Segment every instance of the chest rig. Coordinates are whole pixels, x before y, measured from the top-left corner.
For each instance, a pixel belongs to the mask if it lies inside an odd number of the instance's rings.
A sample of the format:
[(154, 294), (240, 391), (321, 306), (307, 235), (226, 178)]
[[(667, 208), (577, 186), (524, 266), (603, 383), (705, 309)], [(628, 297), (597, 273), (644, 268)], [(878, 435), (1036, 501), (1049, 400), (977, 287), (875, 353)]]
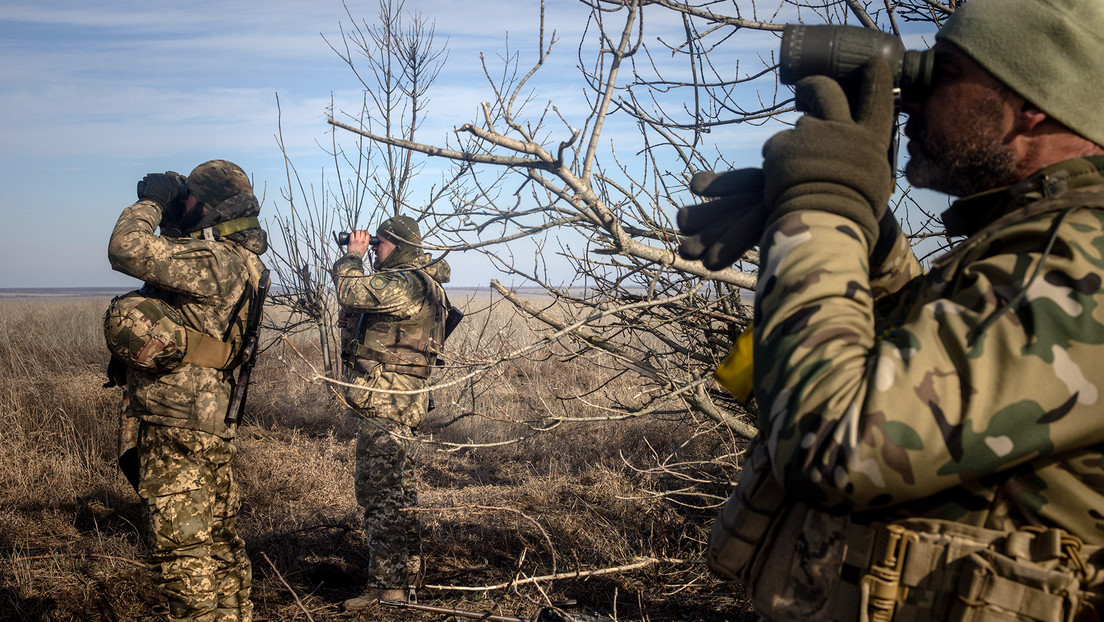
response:
[(412, 375), (423, 379), (428, 377), (435, 363), (439, 348), (445, 337), (445, 321), (447, 302), (443, 288), (432, 278), (419, 269), (407, 272), (421, 280), (426, 294), (425, 301), (416, 312), (408, 316), (385, 313), (364, 312), (359, 315), (353, 337), (343, 348), (343, 358), (355, 369), (362, 372), (368, 372), (378, 365), (385, 371)]

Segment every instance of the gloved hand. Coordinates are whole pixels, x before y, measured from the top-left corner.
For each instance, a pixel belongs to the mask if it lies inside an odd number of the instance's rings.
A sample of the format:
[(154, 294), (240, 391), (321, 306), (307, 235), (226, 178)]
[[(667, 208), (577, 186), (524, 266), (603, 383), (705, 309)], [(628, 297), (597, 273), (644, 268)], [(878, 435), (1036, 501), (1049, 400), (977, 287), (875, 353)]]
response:
[(888, 201), (895, 185), (888, 155), (895, 118), (891, 70), (882, 58), (872, 58), (863, 68), (862, 85), (853, 115), (847, 97), (837, 82), (825, 76), (811, 76), (798, 82), (795, 91), (799, 109), (807, 111), (792, 130), (780, 132), (767, 141), (763, 148), (765, 177), (764, 200), (769, 207), (772, 221), (784, 214), (798, 210), (821, 210), (844, 216), (858, 224), (872, 249), (879, 237), (879, 222), (886, 212)]
[(679, 256), (689, 260), (701, 260), (706, 269), (715, 270), (727, 268), (758, 243), (766, 225), (768, 212), (763, 202), (764, 177), (761, 169), (748, 168), (728, 171), (723, 173), (699, 172), (692, 177), (690, 188), (693, 193), (713, 200), (680, 208), (677, 217), (677, 224), (681, 233), (685, 236), (679, 247)]
[(140, 200), (151, 200), (159, 204), (163, 211), (172, 209), (187, 196), (186, 179), (178, 173), (171, 171), (164, 173), (149, 173), (137, 185), (137, 195)]

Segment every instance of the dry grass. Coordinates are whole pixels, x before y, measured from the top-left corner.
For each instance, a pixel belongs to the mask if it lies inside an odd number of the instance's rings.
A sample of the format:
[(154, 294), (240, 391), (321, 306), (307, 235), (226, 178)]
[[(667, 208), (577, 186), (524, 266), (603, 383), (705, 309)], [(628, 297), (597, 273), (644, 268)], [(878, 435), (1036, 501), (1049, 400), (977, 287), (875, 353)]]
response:
[[(659, 470), (642, 468), (671, 453), (691, 463), (731, 450), (721, 435), (692, 436), (698, 428), (682, 418), (652, 418), (600, 424), (567, 423), (525, 441), (494, 449), (437, 450), (432, 446), (420, 447), (420, 484), (426, 563), (422, 586), (421, 602), (528, 616), (542, 600), (576, 599), (577, 609), (627, 620), (749, 620), (746, 605), (731, 585), (712, 578), (699, 563), (713, 510), (692, 508), (702, 486), (674, 495), (686, 483)], [(153, 620), (162, 608), (144, 563), (142, 504), (115, 469), (118, 390), (101, 388), (105, 358), (99, 321), (106, 299), (0, 300), (0, 579), (0, 620)], [(260, 359), (240, 440), (237, 470), (245, 496), (239, 523), (253, 560), (257, 620), (307, 620), (352, 619), (337, 606), (360, 589), (363, 539), (352, 489), (354, 422), (326, 387), (303, 382), (293, 368), (302, 368), (286, 345), (277, 344)], [(594, 412), (603, 390), (629, 395), (637, 389), (627, 377), (595, 390), (597, 360), (558, 364), (547, 358), (510, 361), (473, 382), (436, 392), (438, 406), (423, 432), (430, 438), (454, 442), (503, 440), (517, 437), (526, 421), (557, 413), (571, 417)], [(523, 323), (474, 311), (450, 344), (458, 352), (485, 357), (492, 342), (511, 349), (534, 337)], [(620, 566), (651, 557), (669, 559), (630, 571), (533, 583), (484, 592), (459, 589), (539, 576)], [(360, 619), (433, 620), (441, 617), (398, 611), (376, 611)], [(295, 344), (310, 357), (309, 342)], [(586, 400), (561, 399), (587, 393)]]

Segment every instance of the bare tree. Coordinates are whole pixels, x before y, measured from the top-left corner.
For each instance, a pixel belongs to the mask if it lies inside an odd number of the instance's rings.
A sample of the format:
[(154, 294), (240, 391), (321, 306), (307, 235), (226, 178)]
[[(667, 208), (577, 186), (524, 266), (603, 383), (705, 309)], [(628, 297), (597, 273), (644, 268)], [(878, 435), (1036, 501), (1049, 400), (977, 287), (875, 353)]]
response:
[[(957, 5), (924, 0), (880, 4), (838, 0), (811, 4), (654, 0), (581, 0), (591, 12), (576, 52), (587, 101), (584, 114), (569, 116), (560, 109), (566, 102), (538, 101), (531, 84), (553, 53), (558, 37), (545, 33), (543, 1), (538, 43), (531, 68), (521, 71), (521, 54), (506, 50), (503, 70), (484, 63), (489, 95), (479, 120), (464, 124), (442, 143), (429, 143), (377, 133), (331, 118), (330, 123), (382, 145), (451, 160), (466, 167), (462, 183), (452, 186), (452, 211), (427, 211), (447, 244), (438, 248), (484, 252), (502, 273), (546, 292), (555, 303), (538, 308), (496, 281), (491, 285), (555, 337), (546, 343), (548, 353), (565, 361), (582, 357), (605, 372), (593, 386), (557, 394), (559, 401), (589, 399), (604, 420), (611, 412), (633, 417), (645, 413), (698, 413), (745, 439), (755, 433), (749, 410), (706, 382), (749, 319), (740, 292), (754, 288), (758, 257), (751, 252), (734, 267), (714, 272), (677, 256), (678, 234), (671, 217), (680, 205), (697, 201), (686, 190), (690, 175), (697, 170), (737, 168), (729, 161), (726, 140), (736, 140), (742, 128), (778, 127), (793, 120), (792, 90), (777, 83), (775, 51), (785, 22), (850, 23), (900, 34), (903, 26), (938, 25)], [(895, 209), (911, 234), (921, 237), (939, 234), (931, 216), (901, 187)], [(627, 398), (605, 388), (626, 374), (637, 377), (648, 389)], [(569, 277), (556, 280), (547, 275), (552, 258), (571, 267)], [(617, 143), (604, 137), (605, 130), (617, 125)], [(625, 127), (635, 128), (635, 138), (625, 139)], [(743, 56), (728, 49), (753, 48)], [(531, 260), (521, 249), (535, 249)], [(662, 25), (656, 37), (649, 26)], [(554, 407), (544, 414), (555, 420)]]
[[(280, 243), (274, 249), (274, 270), (282, 287), (269, 296), (273, 305), (288, 311), (280, 316), (277, 332), (284, 335), (306, 330), (317, 333), (324, 370), (333, 377), (340, 377), (341, 359), (337, 352), (337, 310), (330, 271), (338, 252), (332, 233), (341, 229), (349, 231), (408, 210), (411, 181), (421, 170), (417, 153), (357, 136), (352, 144), (342, 143), (334, 132), (330, 147), (324, 147), (332, 161), (332, 180), (323, 175), (318, 188), (306, 185), (285, 150), (282, 134), (276, 138), (285, 158), (287, 185), (275, 210)], [(436, 44), (433, 23), (419, 14), (405, 13), (403, 0), (380, 0), (375, 22), (358, 21), (345, 4), (352, 27), (342, 27), (340, 41), (326, 43), (352, 70), (363, 88), (364, 97), (358, 112), (343, 115), (346, 122), (360, 130), (412, 142), (423, 121), (430, 91), (447, 57), (445, 46)], [(361, 71), (361, 60), (367, 63), (367, 71)]]

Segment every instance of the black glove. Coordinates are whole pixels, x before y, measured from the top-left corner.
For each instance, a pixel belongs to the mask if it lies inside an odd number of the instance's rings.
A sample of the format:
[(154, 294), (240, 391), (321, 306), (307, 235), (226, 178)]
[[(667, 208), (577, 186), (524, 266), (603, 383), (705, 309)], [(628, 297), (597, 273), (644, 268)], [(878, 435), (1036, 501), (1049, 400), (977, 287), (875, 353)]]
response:
[(761, 169), (749, 168), (728, 171), (723, 173), (705, 172), (696, 173), (692, 178), (690, 188), (693, 193), (713, 200), (680, 208), (677, 217), (677, 224), (684, 237), (679, 247), (679, 256), (689, 260), (700, 260), (708, 270), (719, 270), (728, 267), (758, 243), (765, 227), (768, 213), (763, 201), (764, 175)]
[(163, 211), (168, 211), (173, 209), (187, 197), (187, 189), (184, 176), (172, 171), (164, 173), (149, 173), (137, 185), (137, 195), (140, 200), (150, 200), (159, 204)]
[(788, 212), (799, 210), (821, 210), (841, 215), (858, 224), (872, 249), (879, 238), (879, 223), (885, 214), (895, 182), (888, 157), (895, 117), (892, 89), (893, 76), (884, 59), (876, 58), (864, 65), (862, 86), (853, 114), (846, 96), (837, 82), (825, 76), (812, 76), (797, 82), (795, 93), (799, 108), (807, 112), (792, 129), (780, 132), (767, 141), (763, 149), (765, 178), (764, 200), (770, 208), (772, 220)]

